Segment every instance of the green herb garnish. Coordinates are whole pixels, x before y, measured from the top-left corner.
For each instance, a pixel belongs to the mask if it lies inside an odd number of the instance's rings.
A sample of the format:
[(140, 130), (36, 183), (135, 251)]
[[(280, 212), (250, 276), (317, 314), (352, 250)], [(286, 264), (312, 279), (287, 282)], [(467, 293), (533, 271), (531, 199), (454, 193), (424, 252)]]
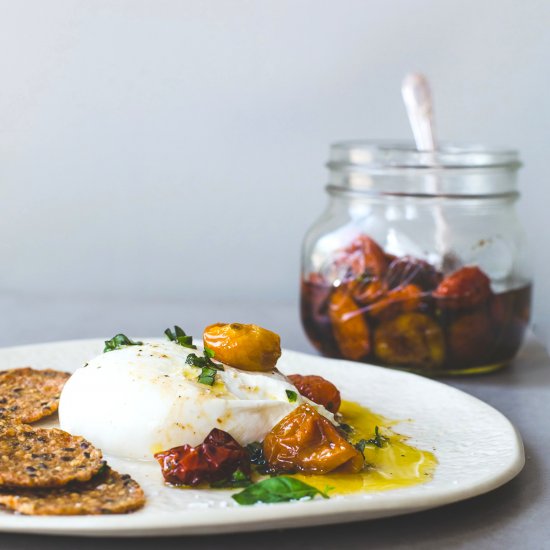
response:
[(235, 472), (232, 475), (229, 479), (224, 480), (212, 483), (209, 485), (213, 488), (242, 488), (250, 486), (252, 482), (249, 477), (243, 472), (240, 469)]
[(362, 454), (366, 446), (373, 445), (381, 449), (385, 444), (389, 442), (389, 439), (380, 434), (378, 425), (377, 427), (376, 425), (374, 433), (375, 433), (374, 437), (367, 440), (363, 439), (359, 440), (355, 445), (355, 446)]
[(208, 358), (199, 356), (196, 354), (192, 353), (187, 356), (186, 361), (187, 364), (198, 368), (202, 368), (208, 366)]
[(205, 356), (199, 356), (193, 353), (192, 353), (187, 356), (186, 361), (187, 364), (195, 367), (200, 368), (210, 367), (216, 370), (224, 371), (223, 364), (216, 363), (211, 360), (211, 357)]
[(123, 334), (118, 334), (109, 340), (105, 341), (104, 353), (115, 350), (120, 349), (124, 347), (136, 345), (143, 345), (143, 342), (138, 341), (134, 342), (125, 335)]
[(344, 435), (346, 437), (353, 433), (353, 427), (348, 424), (344, 423), (340, 423), (337, 427)]
[(212, 357), (214, 357), (214, 352), (206, 346), (205, 348), (203, 357), (193, 353), (189, 354), (186, 359), (186, 364), (202, 369), (197, 379), (199, 383), (212, 386), (214, 384), (217, 371), (224, 371), (223, 365), (212, 361)]
[(286, 390), (286, 394), (289, 402), (292, 403), (296, 402), (298, 396), (296, 392), (291, 390)]
[(267, 466), (267, 461), (264, 456), (263, 447), (262, 443), (256, 441), (246, 445), (246, 449), (248, 452), (250, 457), (250, 461), (253, 465), (260, 466)]
[(213, 386), (215, 382), (215, 379), (217, 371), (215, 368), (206, 366), (207, 367), (203, 367), (197, 379), (198, 382), (206, 385)]
[(267, 475), (272, 473), (268, 463), (264, 455), (264, 448), (262, 444), (258, 441), (254, 441), (246, 446), (246, 450), (247, 450), (250, 457), (250, 462), (255, 471), (263, 475)]
[(193, 337), (186, 334), (179, 326), (175, 326), (173, 332), (171, 329), (167, 328), (164, 332), (168, 339), (184, 347), (192, 349), (196, 349), (196, 345), (193, 344)]
[(326, 499), (330, 498), (327, 494), (314, 487), (294, 478), (284, 476), (280, 476), (263, 480), (248, 487), (231, 497), (240, 505), (251, 505), (259, 502), (266, 503), (288, 502), (294, 500), (313, 499), (317, 494)]

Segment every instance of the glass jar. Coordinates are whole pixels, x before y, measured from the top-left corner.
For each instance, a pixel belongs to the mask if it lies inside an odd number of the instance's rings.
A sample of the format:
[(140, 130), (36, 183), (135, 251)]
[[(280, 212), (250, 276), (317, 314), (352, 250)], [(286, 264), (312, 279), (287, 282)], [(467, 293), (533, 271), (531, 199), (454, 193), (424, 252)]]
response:
[(343, 142), (332, 145), (329, 164), (330, 182), (326, 189), (330, 198), (327, 208), (307, 233), (303, 247), (301, 295), (301, 317), (308, 338), (323, 355), (383, 365), (431, 375), (482, 373), (498, 369), (510, 361), (519, 351), (530, 316), (531, 292), (530, 268), (523, 233), (515, 212), (517, 198), (516, 177), (520, 165), (517, 152), (473, 146), (445, 145), (435, 152), (420, 152), (410, 143)]

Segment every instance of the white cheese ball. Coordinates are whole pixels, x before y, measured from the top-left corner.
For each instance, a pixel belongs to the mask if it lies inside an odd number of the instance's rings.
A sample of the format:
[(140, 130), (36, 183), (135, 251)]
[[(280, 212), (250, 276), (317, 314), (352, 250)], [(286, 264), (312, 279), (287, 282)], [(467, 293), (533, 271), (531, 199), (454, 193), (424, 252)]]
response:
[[(202, 351), (185, 348), (172, 342), (130, 346), (100, 355), (75, 372), (67, 382), (61, 394), (59, 409), (59, 416), (62, 429), (85, 437), (106, 454), (133, 459), (152, 460), (154, 453), (185, 444), (198, 445), (214, 427), (226, 431), (242, 445), (263, 440), (267, 433), (285, 416), (302, 403), (312, 403), (299, 394), (295, 387), (280, 373), (247, 372), (224, 365), (224, 371), (217, 371), (215, 384), (211, 387), (197, 381), (201, 369), (185, 363), (190, 352), (202, 356)], [(333, 416), (321, 406), (315, 405), (321, 414), (332, 420)], [(296, 395), (296, 400), (291, 402), (286, 391), (292, 392), (290, 399)]]

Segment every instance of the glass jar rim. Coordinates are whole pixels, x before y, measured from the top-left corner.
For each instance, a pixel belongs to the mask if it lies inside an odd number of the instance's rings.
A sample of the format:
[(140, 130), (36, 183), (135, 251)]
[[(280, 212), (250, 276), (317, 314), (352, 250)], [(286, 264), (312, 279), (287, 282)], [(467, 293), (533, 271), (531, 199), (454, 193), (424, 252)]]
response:
[(489, 146), (474, 143), (442, 142), (436, 151), (419, 151), (413, 141), (371, 140), (351, 140), (332, 143), (330, 150), (330, 157), (327, 167), (332, 170), (359, 170), (367, 172), (383, 172), (387, 170), (444, 170), (498, 168), (509, 170), (517, 170), (521, 165), (518, 151), (513, 149)]

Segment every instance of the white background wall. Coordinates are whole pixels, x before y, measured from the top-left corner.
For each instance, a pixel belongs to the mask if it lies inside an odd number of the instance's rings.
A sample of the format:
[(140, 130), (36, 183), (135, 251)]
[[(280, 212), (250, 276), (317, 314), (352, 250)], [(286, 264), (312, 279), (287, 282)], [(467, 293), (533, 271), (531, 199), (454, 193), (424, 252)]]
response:
[(541, 333), (550, 338), (549, 166), (550, 110), (550, 2), (542, 0), (389, 0), (385, 1), (331, 0), (43, 1), (0, 1), (0, 290), (13, 295), (121, 295), (152, 298), (297, 301), (300, 238), (324, 206), (325, 163), (329, 142), (346, 138), (400, 138), (410, 136), (398, 89), (404, 73), (419, 68), (430, 76), (435, 93), (439, 135), (447, 139), (489, 142), (519, 147), (523, 157), (521, 214), (536, 252), (536, 320)]

